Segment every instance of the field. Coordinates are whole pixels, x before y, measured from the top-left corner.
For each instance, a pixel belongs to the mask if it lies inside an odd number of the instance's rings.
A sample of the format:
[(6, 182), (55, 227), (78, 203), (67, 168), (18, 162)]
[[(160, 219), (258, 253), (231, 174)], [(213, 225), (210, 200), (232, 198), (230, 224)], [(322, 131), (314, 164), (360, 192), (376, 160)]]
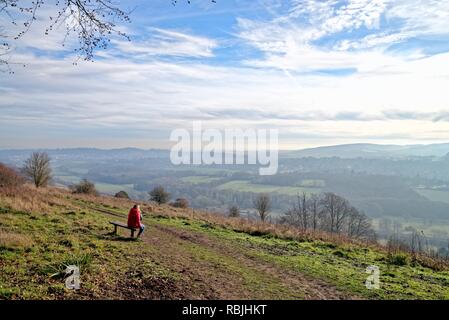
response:
[[(120, 191), (124, 191), (131, 194), (136, 192), (136, 191), (133, 184), (115, 184), (103, 183), (99, 182), (101, 183), (95, 183), (96, 189), (101, 193), (110, 194), (114, 194)], [(69, 185), (79, 183), (81, 179), (81, 178), (77, 176), (59, 175), (61, 176), (56, 176), (57, 181), (61, 181), (64, 185)]]
[(196, 184), (208, 183), (216, 181), (221, 179), (220, 177), (206, 176), (189, 176), (181, 178), (181, 181), (189, 183)]
[(449, 191), (444, 191), (428, 189), (421, 189), (417, 188), (419, 189), (415, 189), (415, 191), (432, 201), (435, 201), (449, 203)]
[(322, 192), (320, 188), (303, 187), (294, 187), (278, 186), (262, 184), (255, 184), (248, 181), (237, 180), (235, 181), (231, 181), (218, 186), (218, 189), (223, 190), (232, 190), (244, 192), (267, 193), (271, 193), (275, 192), (288, 195), (294, 196), (304, 192), (307, 194), (318, 193)]
[[(434, 265), (407, 255), (389, 256), (383, 249), (371, 245), (325, 236), (308, 236), (285, 229), (278, 229), (269, 224), (256, 223), (238, 219), (229, 219), (188, 209), (180, 209), (143, 203), (144, 222), (148, 227), (141, 240), (129, 240), (127, 230), (121, 230), (119, 236), (111, 234), (112, 227), (107, 221), (114, 220), (125, 221), (127, 211), (132, 203), (122, 199), (76, 195), (57, 189), (34, 191), (30, 189), (17, 195), (0, 195), (0, 298), (7, 299), (449, 299), (449, 271), (444, 267)], [(81, 289), (76, 291), (65, 289), (63, 275), (65, 267), (71, 264), (79, 265), (81, 272)], [(371, 265), (377, 265), (381, 272), (379, 289), (366, 289), (365, 282), (367, 277), (366, 268)]]

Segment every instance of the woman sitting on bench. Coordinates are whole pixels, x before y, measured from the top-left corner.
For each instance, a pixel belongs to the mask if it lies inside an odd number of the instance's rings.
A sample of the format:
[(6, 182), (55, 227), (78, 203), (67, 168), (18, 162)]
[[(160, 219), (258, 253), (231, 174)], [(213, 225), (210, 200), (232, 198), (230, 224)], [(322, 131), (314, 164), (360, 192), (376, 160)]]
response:
[(139, 234), (138, 232), (137, 239), (142, 234), (146, 226), (142, 224), (141, 221), (142, 220), (141, 213), (139, 205), (134, 205), (130, 210), (128, 216), (128, 227), (139, 229)]

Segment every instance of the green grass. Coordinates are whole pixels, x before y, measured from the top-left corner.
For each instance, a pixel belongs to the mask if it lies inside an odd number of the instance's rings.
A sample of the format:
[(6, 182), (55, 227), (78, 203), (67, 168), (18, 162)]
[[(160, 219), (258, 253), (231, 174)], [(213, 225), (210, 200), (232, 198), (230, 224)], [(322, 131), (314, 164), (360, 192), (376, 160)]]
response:
[[(274, 263), (282, 267), (291, 269), (325, 281), (332, 284), (345, 291), (370, 299), (449, 299), (449, 271), (435, 271), (418, 264), (414, 265), (405, 259), (399, 258), (390, 259), (386, 253), (378, 251), (372, 248), (368, 248), (352, 245), (336, 246), (335, 244), (318, 241), (306, 242), (291, 241), (268, 237), (253, 236), (220, 227), (206, 227), (200, 222), (192, 222), (187, 225), (178, 219), (160, 219), (159, 223), (188, 229), (211, 236), (216, 237), (227, 243), (232, 242), (236, 247), (241, 246), (247, 253), (255, 258)], [(365, 282), (367, 277), (366, 268), (371, 265), (377, 265), (380, 270), (380, 290), (370, 290), (365, 287)]]
[(304, 179), (297, 185), (301, 187), (318, 188), (323, 188), (327, 185), (326, 184), (324, 180), (316, 179)]
[(255, 184), (248, 181), (237, 180), (235, 181), (228, 182), (216, 187), (220, 190), (232, 190), (244, 192), (267, 193), (271, 193), (275, 192), (281, 194), (292, 195), (296, 195), (304, 192), (307, 194), (318, 193), (322, 192), (320, 188), (300, 187), (293, 187), (279, 186), (260, 184)]
[(128, 193), (130, 193), (135, 192), (134, 185), (132, 184), (126, 184), (120, 185), (104, 183), (95, 183), (95, 185), (97, 189), (100, 193), (114, 194), (120, 191), (124, 191)]
[[(51, 212), (45, 213), (23, 213), (12, 210), (6, 209), (0, 215), (0, 231), (4, 234), (17, 234), (30, 237), (32, 244), (19, 246), (15, 243), (4, 243), (0, 248), (0, 299), (20, 298), (25, 299), (54, 299), (62, 296), (76, 298), (89, 296), (106, 297), (114, 297), (114, 290), (104, 294), (103, 284), (111, 283), (111, 287), (116, 280), (124, 277), (123, 272), (144, 261), (146, 255), (142, 255), (139, 242), (129, 241), (124, 237), (110, 236), (111, 227), (108, 221), (112, 218), (91, 210), (82, 210), (64, 209), (60, 207)], [(75, 264), (80, 267), (83, 290), (79, 292), (72, 292), (64, 289), (61, 278), (67, 265)], [(169, 273), (164, 267), (160, 266), (156, 274)], [(147, 247), (146, 254), (150, 255), (152, 249)], [(152, 274), (156, 271), (148, 269)]]
[(216, 181), (221, 179), (220, 177), (206, 176), (189, 176), (181, 178), (181, 181), (189, 183), (196, 184), (208, 183)]
[[(120, 191), (124, 191), (131, 195), (136, 195), (141, 192), (135, 190), (133, 184), (115, 184), (96, 182), (95, 185), (97, 190), (101, 193), (113, 195)], [(55, 178), (60, 181), (65, 185), (77, 184), (82, 180), (81, 176), (69, 175), (56, 175)]]

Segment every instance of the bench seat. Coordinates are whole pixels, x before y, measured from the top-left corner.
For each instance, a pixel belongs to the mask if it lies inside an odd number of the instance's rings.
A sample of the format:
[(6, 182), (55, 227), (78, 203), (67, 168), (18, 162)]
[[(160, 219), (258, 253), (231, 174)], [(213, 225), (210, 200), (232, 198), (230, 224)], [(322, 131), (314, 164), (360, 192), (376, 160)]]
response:
[(113, 221), (108, 222), (113, 225), (114, 225), (114, 234), (117, 234), (117, 227), (120, 227), (131, 230), (131, 238), (134, 238), (134, 235), (135, 231), (139, 228), (129, 227), (127, 224), (119, 222)]

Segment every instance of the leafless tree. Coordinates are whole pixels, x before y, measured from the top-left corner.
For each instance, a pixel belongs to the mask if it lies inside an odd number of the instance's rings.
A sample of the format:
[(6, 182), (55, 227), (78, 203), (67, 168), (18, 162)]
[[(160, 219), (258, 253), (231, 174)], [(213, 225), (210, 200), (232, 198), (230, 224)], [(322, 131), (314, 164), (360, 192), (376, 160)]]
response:
[[(110, 42), (111, 37), (115, 35), (130, 40), (129, 36), (116, 26), (119, 23), (129, 23), (132, 9), (128, 10), (123, 9), (119, 0), (55, 0), (51, 1), (47, 0), (0, 0), (0, 18), (19, 29), (18, 33), (9, 35), (5, 31), (5, 26), (0, 26), (0, 71), (8, 70), (13, 73), (9, 67), (10, 63), (7, 56), (11, 48), (11, 42), (20, 38), (29, 30), (37, 19), (39, 9), (45, 5), (49, 6), (51, 5), (56, 6), (55, 15), (48, 17), (48, 26), (45, 31), (46, 35), (62, 25), (65, 38), (72, 34), (78, 38), (79, 44), (76, 50), (80, 58), (87, 60), (92, 60), (94, 56), (94, 50), (97, 48), (106, 48)], [(174, 0), (167, 0), (167, 2), (176, 5), (178, 1)]]
[(292, 225), (305, 230), (319, 230), (348, 235), (348, 236), (363, 239), (375, 240), (376, 236), (369, 219), (366, 215), (360, 212), (345, 199), (332, 193), (326, 193), (318, 195), (311, 195), (308, 199), (306, 194), (298, 195), (297, 200), (293, 203), (291, 208), (286, 211), (279, 221), (281, 223)]
[(309, 206), (306, 193), (302, 193), (302, 195), (297, 194), (296, 202), (286, 211), (281, 219), (281, 223), (286, 223), (297, 227), (304, 230), (308, 230), (309, 220), (309, 210), (308, 206)]
[(229, 207), (228, 212), (229, 217), (239, 217), (240, 215), (240, 209), (237, 205), (233, 205)]
[(312, 194), (310, 198), (308, 203), (308, 207), (310, 211), (311, 223), (311, 227), (313, 231), (316, 231), (319, 227), (320, 210), (319, 205), (319, 196), (315, 194)]
[(47, 186), (50, 181), (51, 181), (52, 177), (52, 172), (50, 164), (50, 159), (47, 153), (43, 152), (34, 152), (25, 162), (23, 169), (24, 174), (33, 181), (34, 185), (38, 188)]
[(270, 197), (266, 194), (259, 194), (255, 199), (253, 203), (254, 207), (257, 211), (261, 221), (266, 221), (267, 217), (269, 216), (269, 212), (271, 208), (271, 201)]
[[(31, 1), (17, 0), (0, 0), (0, 15), (7, 17), (11, 24), (21, 29), (17, 34), (8, 36), (4, 34), (1, 38), (4, 40), (4, 44), (9, 48), (11, 39), (16, 40), (20, 38), (30, 29), (32, 25), (37, 19), (38, 10), (47, 4), (54, 4), (57, 8), (55, 15), (49, 17), (48, 26), (45, 31), (46, 35), (57, 27), (64, 26), (64, 32), (66, 37), (73, 33), (78, 37), (79, 45), (76, 50), (82, 58), (90, 61), (93, 57), (94, 48), (106, 48), (112, 35), (118, 35), (129, 39), (127, 35), (117, 28), (117, 22), (130, 22), (129, 12), (122, 9), (112, 0), (57, 0), (53, 2), (46, 0), (35, 0)], [(2, 63), (8, 63), (4, 59)]]
[(335, 221), (337, 202), (337, 197), (335, 194), (331, 193), (325, 193), (321, 199), (320, 202), (322, 209), (323, 226), (326, 231), (333, 232), (335, 227)]
[(346, 219), (348, 215), (350, 210), (350, 206), (347, 200), (333, 193), (325, 193), (321, 200), (321, 204), (323, 209), (323, 213), (326, 218), (327, 222), (327, 228), (329, 232), (336, 233), (341, 233)]
[(150, 196), (150, 200), (153, 201), (157, 202), (159, 204), (163, 204), (168, 202), (170, 198), (170, 193), (169, 193), (161, 186), (156, 186), (154, 189), (149, 192)]
[(364, 213), (360, 212), (354, 207), (350, 207), (350, 210), (348, 216), (347, 228), (348, 230), (347, 232), (348, 236), (357, 238), (368, 239), (374, 239), (376, 237), (374, 232), (372, 228), (371, 222), (367, 216)]

